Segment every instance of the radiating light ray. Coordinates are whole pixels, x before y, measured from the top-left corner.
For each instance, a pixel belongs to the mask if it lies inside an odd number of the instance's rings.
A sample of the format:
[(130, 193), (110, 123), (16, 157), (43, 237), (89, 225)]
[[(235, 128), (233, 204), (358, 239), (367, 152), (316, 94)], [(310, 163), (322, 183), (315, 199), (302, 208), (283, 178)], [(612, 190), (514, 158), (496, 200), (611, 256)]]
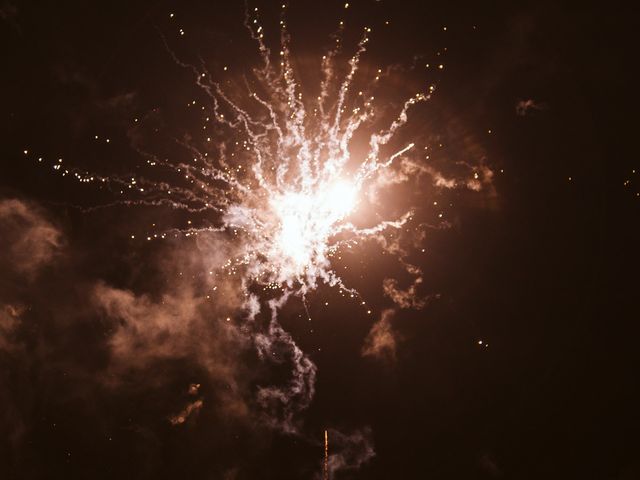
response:
[[(360, 69), (373, 30), (366, 26), (346, 63), (341, 65), (343, 21), (331, 39), (334, 45), (320, 61), (319, 93), (305, 96), (294, 67), (283, 5), (277, 50), (269, 48), (255, 9), (246, 11), (245, 25), (257, 46), (261, 64), (231, 86), (202, 62), (196, 65), (183, 61), (164, 43), (176, 64), (190, 71), (206, 99), (206, 125), (215, 125), (219, 132), (200, 144), (191, 137), (172, 139), (186, 155), (179, 161), (151, 153), (134, 142), (134, 147), (156, 174), (157, 181), (141, 175), (96, 175), (82, 170), (55, 166), (82, 182), (98, 182), (117, 197), (107, 205), (165, 206), (208, 217), (209, 225), (167, 228), (159, 236), (228, 234), (234, 248), (219, 270), (237, 279), (245, 299), (240, 307), (261, 359), (272, 359), (284, 345), (288, 350), (294, 370), (287, 386), (261, 386), (257, 398), (286, 431), (295, 431), (295, 415), (308, 406), (313, 396), (316, 367), (278, 322), (278, 311), (293, 297), (302, 298), (308, 316), (306, 295), (323, 284), (338, 288), (361, 301), (359, 293), (345, 284), (332, 265), (332, 256), (341, 248), (349, 248), (371, 238), (397, 256), (401, 266), (415, 279), (408, 291), (400, 291), (395, 283), (387, 281), (383, 287), (389, 296), (411, 306), (421, 306), (416, 290), (423, 280), (420, 269), (406, 260), (407, 252), (382, 237), (388, 231), (402, 231), (413, 219), (413, 209), (385, 219), (384, 212), (375, 212), (376, 223), (361, 226), (356, 215), (372, 192), (393, 184), (394, 165), (417, 155), (416, 138), (399, 138), (413, 107), (428, 100), (435, 87), (430, 86), (399, 103), (393, 117), (387, 120), (389, 104), (376, 96), (380, 78), (390, 75), (392, 69), (377, 69), (372, 78)], [(254, 321), (265, 305), (269, 308), (268, 325), (256, 326)], [(270, 294), (262, 298), (255, 293), (257, 284)], [(366, 139), (354, 148), (356, 134)], [(435, 177), (425, 167), (414, 167)]]

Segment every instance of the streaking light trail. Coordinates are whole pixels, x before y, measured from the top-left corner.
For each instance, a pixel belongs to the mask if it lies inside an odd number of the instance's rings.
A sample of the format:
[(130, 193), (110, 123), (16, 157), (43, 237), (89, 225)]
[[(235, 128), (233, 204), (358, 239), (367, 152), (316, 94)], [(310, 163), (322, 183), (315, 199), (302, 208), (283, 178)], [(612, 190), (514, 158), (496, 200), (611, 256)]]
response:
[[(404, 181), (412, 175), (426, 174), (434, 178), (434, 185), (450, 189), (460, 184), (476, 190), (492, 176), (488, 169), (461, 184), (412, 159), (422, 151), (411, 137), (406, 141), (397, 134), (407, 125), (412, 107), (429, 99), (434, 89), (432, 85), (397, 103), (375, 97), (387, 72), (361, 70), (361, 61), (370, 39), (371, 28), (365, 27), (351, 55), (342, 60), (343, 21), (332, 39), (334, 45), (321, 59), (317, 92), (302, 86), (294, 66), (283, 4), (280, 22), (278, 50), (274, 51), (267, 45), (257, 8), (246, 12), (245, 24), (259, 51), (259, 66), (235, 82), (219, 80), (202, 61), (199, 65), (184, 62), (167, 47), (176, 63), (193, 73), (197, 86), (206, 94), (207, 104), (202, 110), (206, 142), (197, 143), (195, 134), (177, 142), (191, 157), (180, 162), (153, 154), (134, 144), (153, 170), (165, 173), (160, 181), (141, 176), (101, 176), (66, 167), (60, 158), (53, 170), (83, 182), (100, 182), (122, 198), (112, 204), (165, 206), (207, 216), (210, 227), (193, 226), (147, 236), (147, 240), (174, 235), (225, 235), (227, 260), (215, 268), (217, 277), (229, 278), (240, 291), (237, 319), (264, 361), (271, 361), (286, 349), (293, 373), (288, 385), (259, 387), (258, 401), (265, 409), (267, 422), (288, 432), (297, 432), (296, 415), (308, 406), (314, 394), (316, 367), (281, 326), (277, 314), (292, 296), (300, 296), (306, 305), (306, 295), (324, 283), (361, 300), (357, 291), (344, 283), (330, 262), (339, 251), (372, 239), (397, 258), (414, 283), (405, 291), (399, 289), (394, 279), (385, 279), (382, 290), (401, 308), (420, 308), (425, 302), (417, 297), (416, 289), (422, 282), (422, 270), (406, 260), (406, 251), (384, 235), (405, 229), (415, 214), (410, 208), (389, 218), (370, 200), (381, 190)], [(254, 319), (267, 305), (271, 320), (266, 327)], [(369, 208), (369, 223), (356, 221), (360, 210)]]
[[(338, 245), (334, 240), (339, 233), (349, 234), (353, 240), (375, 234), (388, 227), (400, 227), (409, 216), (381, 223), (366, 230), (357, 230), (348, 220), (362, 194), (375, 179), (378, 172), (389, 167), (395, 159), (413, 148), (413, 142), (387, 156), (382, 156), (380, 150), (407, 120), (407, 112), (412, 104), (428, 99), (428, 94), (419, 93), (406, 101), (398, 116), (385, 130), (369, 135), (368, 151), (355, 157), (351, 154), (351, 141), (355, 133), (375, 119), (374, 97), (359, 91), (355, 99), (350, 94), (362, 55), (369, 40), (370, 28), (365, 28), (355, 53), (348, 61), (349, 68), (344, 79), (337, 79), (334, 61), (340, 46), (323, 56), (320, 95), (313, 99), (305, 99), (297, 82), (290, 55), (289, 39), (284, 18), (281, 22), (279, 62), (273, 63), (270, 49), (265, 45), (263, 29), (257, 22), (257, 9), (247, 18), (246, 25), (258, 45), (263, 65), (254, 71), (255, 86), (249, 86), (244, 99), (235, 100), (217, 82), (211, 81), (209, 72), (193, 67), (198, 84), (211, 96), (216, 120), (243, 138), (247, 162), (232, 166), (226, 163), (207, 164), (206, 172), (226, 184), (221, 205), (223, 228), (242, 230), (242, 253), (232, 264), (244, 265), (247, 279), (303, 294), (317, 286), (319, 280), (330, 285), (343, 285), (332, 269), (328, 256)], [(377, 79), (368, 86), (372, 90)], [(215, 195), (221, 192), (217, 184)]]
[[(188, 191), (172, 188), (171, 202), (186, 201), (177, 208), (197, 208), (218, 212), (220, 221), (215, 230), (233, 233), (234, 255), (223, 265), (226, 271), (240, 280), (247, 320), (251, 324), (266, 302), (272, 315), (267, 331), (255, 332), (254, 341), (261, 358), (270, 360), (284, 348), (289, 351), (293, 371), (290, 383), (283, 387), (262, 387), (257, 398), (269, 414), (270, 422), (287, 431), (296, 431), (295, 415), (308, 406), (314, 394), (316, 367), (278, 323), (278, 312), (292, 295), (304, 297), (321, 284), (337, 287), (353, 297), (360, 297), (355, 290), (346, 286), (331, 265), (331, 257), (342, 247), (350, 247), (368, 238), (377, 237), (388, 229), (398, 230), (411, 220), (412, 211), (360, 228), (353, 220), (356, 211), (374, 188), (383, 188), (392, 173), (390, 167), (415, 147), (413, 142), (400, 143), (393, 137), (408, 121), (408, 112), (416, 103), (426, 101), (433, 90), (417, 93), (400, 103), (398, 110), (382, 127), (374, 93), (383, 74), (381, 69), (371, 78), (358, 78), (361, 59), (369, 42), (371, 28), (365, 27), (353, 53), (343, 65), (338, 61), (341, 51), (343, 22), (333, 39), (336, 45), (321, 58), (319, 94), (306, 97), (294, 70), (283, 4), (280, 25), (278, 52), (272, 52), (264, 40), (264, 29), (259, 22), (257, 8), (246, 14), (245, 24), (260, 52), (260, 64), (244, 82), (244, 88), (218, 81), (204, 65), (187, 64), (172, 54), (178, 64), (192, 71), (197, 84), (208, 96), (212, 119), (229, 140), (217, 143), (215, 159), (187, 144), (194, 156), (193, 164), (179, 164), (180, 173), (196, 181)], [(277, 294), (267, 301), (254, 292), (256, 284)], [(358, 152), (354, 153), (354, 138), (357, 134), (366, 140), (358, 140)], [(191, 228), (186, 234), (204, 234), (203, 229)], [(411, 265), (410, 275), (416, 275), (420, 270)], [(166, 164), (154, 156), (152, 163)]]

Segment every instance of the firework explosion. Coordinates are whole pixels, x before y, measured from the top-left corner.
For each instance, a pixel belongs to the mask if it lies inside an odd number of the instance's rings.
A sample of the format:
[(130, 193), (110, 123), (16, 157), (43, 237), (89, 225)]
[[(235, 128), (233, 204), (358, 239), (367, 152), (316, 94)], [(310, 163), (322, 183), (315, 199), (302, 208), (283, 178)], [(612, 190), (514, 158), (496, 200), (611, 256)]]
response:
[[(281, 19), (279, 61), (274, 64), (271, 52), (264, 42), (263, 27), (258, 23), (257, 8), (244, 22), (258, 45), (263, 65), (254, 71), (256, 85), (252, 88), (247, 81), (246, 106), (236, 100), (211, 78), (209, 72), (191, 66), (199, 85), (209, 94), (216, 120), (230, 131), (232, 138), (242, 137), (243, 155), (231, 162), (219, 157), (214, 163), (201, 154), (198, 159), (207, 165), (198, 172), (219, 180), (216, 185), (209, 184), (204, 188), (207, 204), (215, 196), (222, 220), (221, 229), (234, 231), (239, 253), (227, 262), (226, 268), (240, 276), (246, 299), (244, 309), (252, 320), (260, 309), (260, 298), (249, 290), (255, 284), (281, 292), (267, 303), (272, 313), (268, 335), (258, 334), (255, 341), (263, 358), (270, 356), (275, 341), (288, 343), (294, 357), (294, 378), (289, 388), (262, 388), (259, 396), (264, 405), (285, 404), (283, 427), (292, 431), (293, 413), (307, 406), (313, 395), (315, 367), (278, 324), (277, 312), (292, 294), (302, 296), (322, 283), (341, 288), (354, 297), (358, 292), (347, 288), (331, 267), (330, 258), (340, 247), (355, 244), (388, 228), (399, 228), (410, 219), (410, 211), (398, 219), (386, 220), (365, 229), (357, 229), (349, 219), (369, 185), (375, 182), (378, 171), (389, 167), (393, 161), (415, 146), (411, 143), (385, 157), (381, 157), (381, 149), (407, 120), (407, 112), (411, 105), (427, 99), (427, 95), (419, 93), (406, 101), (398, 116), (387, 129), (369, 135), (368, 151), (354, 159), (351, 153), (351, 140), (356, 132), (375, 118), (374, 97), (366, 91), (359, 91), (353, 99), (352, 91), (361, 56), (365, 51), (371, 29), (366, 27), (355, 54), (348, 61), (349, 68), (344, 78), (336, 79), (334, 61), (339, 51), (340, 37), (335, 38), (337, 46), (322, 58), (320, 95), (309, 101), (304, 98), (292, 65), (288, 34), (283, 14)], [(380, 76), (376, 76), (368, 89), (372, 90)]]
[[(351, 141), (355, 133), (375, 119), (374, 97), (369, 94), (380, 77), (376, 76), (365, 91), (352, 92), (361, 56), (365, 51), (371, 29), (366, 27), (355, 54), (348, 61), (349, 69), (344, 79), (336, 79), (334, 61), (339, 51), (340, 38), (336, 37), (337, 47), (322, 58), (320, 95), (313, 99), (305, 99), (297, 82), (290, 56), (289, 39), (285, 21), (281, 20), (279, 63), (271, 62), (272, 53), (263, 41), (264, 33), (256, 18), (248, 15), (246, 25), (259, 47), (264, 66), (254, 70), (254, 85), (247, 84), (246, 97), (237, 101), (214, 80), (208, 71), (176, 61), (193, 70), (199, 86), (207, 92), (213, 106), (214, 118), (242, 148), (230, 158), (220, 154), (214, 161), (200, 152), (194, 161), (205, 166), (180, 165), (181, 171), (198, 179), (201, 187), (199, 201), (207, 208), (213, 208), (222, 213), (220, 228), (237, 233), (241, 254), (229, 261), (229, 268), (242, 272), (247, 281), (284, 289), (285, 294), (294, 293), (302, 295), (322, 282), (343, 287), (341, 280), (331, 269), (329, 258), (340, 245), (358, 241), (390, 227), (399, 228), (408, 220), (410, 214), (363, 229), (357, 229), (348, 219), (370, 184), (375, 182), (378, 171), (387, 168), (398, 158), (414, 147), (413, 142), (386, 156), (381, 156), (381, 149), (408, 120), (407, 112), (414, 103), (428, 99), (428, 95), (419, 93), (406, 101), (398, 116), (386, 130), (370, 134), (367, 152), (354, 157), (351, 153)], [(350, 239), (336, 240), (340, 234), (347, 234)], [(188, 192), (191, 201), (196, 192)], [(220, 152), (229, 149), (220, 145)]]
[(399, 2), (384, 0), (321, 2), (214, 1), (4, 2), (0, 6), (3, 46), (3, 145), (0, 180), (0, 475), (10, 479), (212, 478), (228, 480), (256, 479), (605, 477), (640, 478), (634, 434), (640, 427), (637, 417), (637, 275), (640, 265), (638, 154), (634, 141), (636, 85), (630, 71), (637, 22), (633, 10), (599, 5), (562, 6), (561, 2)]
[[(166, 206), (214, 218), (216, 223), (205, 227), (176, 228), (146, 237), (227, 235), (229, 255), (213, 278), (225, 277), (240, 293), (241, 302), (233, 316), (264, 362), (275, 361), (287, 356), (291, 364), (291, 378), (285, 385), (259, 386), (257, 396), (266, 424), (289, 433), (300, 433), (299, 413), (309, 406), (314, 394), (316, 367), (281, 325), (277, 315), (291, 297), (301, 298), (308, 316), (307, 294), (325, 283), (366, 306), (357, 289), (345, 283), (332, 266), (332, 257), (371, 239), (396, 258), (412, 280), (410, 287), (402, 291), (395, 279), (384, 280), (383, 291), (400, 308), (422, 308), (426, 302), (416, 291), (422, 282), (422, 269), (406, 260), (409, 252), (389, 232), (401, 233), (414, 219), (413, 208), (386, 219), (373, 200), (381, 189), (407, 181), (408, 177), (426, 174), (436, 187), (447, 188), (462, 186), (477, 190), (491, 179), (491, 172), (486, 168), (479, 177), (478, 170), (468, 166), (469, 179), (461, 181), (448, 178), (410, 155), (429, 147), (417, 146), (418, 138), (404, 142), (398, 134), (408, 122), (412, 106), (428, 100), (436, 87), (431, 85), (398, 103), (395, 112), (383, 98), (376, 98), (381, 80), (391, 74), (392, 69), (361, 72), (361, 63), (370, 39), (371, 28), (365, 27), (352, 55), (342, 60), (344, 23), (331, 38), (333, 46), (321, 59), (319, 92), (306, 95), (294, 66), (283, 4), (277, 51), (268, 48), (256, 8), (246, 12), (245, 24), (260, 53), (260, 66), (243, 78), (242, 87), (218, 81), (203, 62), (197, 65), (185, 62), (164, 42), (175, 63), (191, 72), (198, 87), (206, 94), (208, 115), (204, 121), (215, 127), (216, 135), (207, 136), (203, 148), (188, 139), (177, 141), (191, 156), (190, 161), (173, 162), (134, 144), (149, 166), (183, 179), (181, 183), (135, 176), (104, 176), (64, 167), (61, 160), (52, 167), (64, 176), (71, 175), (81, 182), (98, 182), (121, 197), (110, 204)], [(367, 223), (357, 217), (365, 210), (375, 221)], [(255, 319), (265, 309), (269, 319), (265, 325)], [(370, 337), (365, 355), (378, 348)], [(177, 417), (183, 420), (194, 408)]]

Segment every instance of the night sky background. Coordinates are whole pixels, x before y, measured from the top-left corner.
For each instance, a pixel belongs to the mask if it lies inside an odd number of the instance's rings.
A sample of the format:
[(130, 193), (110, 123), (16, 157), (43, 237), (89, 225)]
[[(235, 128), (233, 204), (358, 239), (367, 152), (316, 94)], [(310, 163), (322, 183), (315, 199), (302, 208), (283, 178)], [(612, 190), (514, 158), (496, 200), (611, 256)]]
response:
[[(256, 386), (283, 373), (269, 370), (224, 328), (225, 298), (208, 313), (200, 307), (190, 312), (178, 299), (171, 312), (186, 328), (177, 336), (136, 337), (135, 347), (116, 358), (111, 341), (123, 321), (103, 306), (105, 296), (126, 300), (139, 328), (163, 309), (166, 292), (193, 303), (193, 291), (180, 286), (200, 271), (187, 239), (147, 243), (147, 234), (186, 223), (185, 213), (159, 208), (117, 206), (86, 211), (114, 200), (107, 191), (53, 173), (55, 159), (91, 171), (120, 174), (140, 168), (140, 155), (130, 146), (133, 119), (189, 130), (191, 119), (184, 106), (198, 94), (190, 75), (174, 63), (165, 46), (237, 71), (252, 66), (251, 43), (243, 26), (244, 4), (234, 1), (1, 2), (0, 7), (1, 90), (0, 209), (0, 479), (96, 478), (314, 479), (321, 472), (324, 428), (369, 434), (376, 455), (363, 464), (335, 472), (336, 479), (534, 479), (545, 478), (640, 479), (639, 349), (640, 163), (637, 150), (638, 90), (635, 73), (638, 21), (630, 7), (549, 2), (421, 2), (354, 0), (346, 12), (341, 2), (291, 1), (289, 20), (294, 58), (319, 57), (339, 19), (359, 33), (362, 24), (375, 26), (367, 60), (379, 64), (444, 63), (442, 72), (399, 73), (398, 88), (410, 94), (427, 80), (437, 82), (438, 90), (411, 131), (423, 129), (443, 144), (439, 160), (478, 158), (495, 173), (490, 189), (480, 192), (454, 190), (439, 194), (449, 228), (433, 228), (422, 242), (426, 253), (414, 259), (424, 270), (424, 294), (431, 298), (422, 310), (397, 310), (392, 321), (398, 344), (393, 358), (369, 358), (360, 353), (369, 330), (390, 302), (382, 296), (380, 280), (394, 270), (392, 259), (365, 250), (349, 263), (348, 284), (358, 289), (373, 311), (372, 316), (324, 286), (311, 297), (312, 335), (301, 317), (302, 305), (294, 302), (283, 311), (282, 323), (318, 367), (316, 396), (302, 417), (304, 435), (286, 435), (254, 420), (242, 402)], [(169, 420), (197, 398), (205, 403), (181, 425)], [(267, 18), (280, 2), (260, 2)], [(165, 341), (170, 355), (151, 356)], [(425, 210), (435, 224), (440, 210)], [(425, 206), (436, 197), (424, 194)]]

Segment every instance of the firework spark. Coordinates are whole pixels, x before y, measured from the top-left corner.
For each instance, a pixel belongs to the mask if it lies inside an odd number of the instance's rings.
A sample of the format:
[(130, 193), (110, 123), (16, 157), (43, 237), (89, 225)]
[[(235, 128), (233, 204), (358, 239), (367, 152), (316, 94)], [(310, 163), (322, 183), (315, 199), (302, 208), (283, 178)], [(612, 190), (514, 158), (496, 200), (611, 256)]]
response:
[[(366, 27), (355, 54), (348, 61), (348, 72), (341, 82), (337, 81), (333, 61), (339, 50), (333, 50), (323, 57), (320, 95), (306, 102), (296, 80), (290, 57), (289, 40), (285, 21), (281, 20), (279, 63), (273, 64), (271, 52), (263, 41), (264, 31), (255, 18), (248, 15), (246, 23), (261, 52), (263, 66), (254, 71), (254, 85), (247, 84), (246, 98), (237, 101), (214, 80), (206, 69), (192, 66), (198, 83), (210, 96), (217, 121), (242, 139), (240, 157), (232, 164), (220, 157), (216, 164), (199, 155), (208, 164), (200, 173), (220, 181), (205, 186), (207, 204), (214, 204), (222, 213), (222, 228), (239, 232), (241, 253), (228, 264), (236, 271), (242, 269), (247, 280), (284, 288), (303, 295), (318, 285), (318, 281), (344, 287), (340, 279), (331, 268), (329, 257), (338, 246), (337, 234), (345, 233), (356, 239), (376, 234), (388, 227), (398, 228), (407, 221), (408, 215), (361, 231), (347, 221), (368, 185), (379, 170), (387, 168), (397, 159), (415, 146), (411, 143), (385, 157), (381, 157), (380, 150), (406, 121), (408, 107), (429, 97), (421, 92), (406, 101), (398, 116), (387, 129), (370, 134), (367, 154), (352, 158), (350, 143), (355, 133), (375, 117), (374, 97), (360, 92), (353, 101), (349, 94), (371, 31)], [(241, 101), (249, 99), (246, 107)]]
[[(336, 60), (340, 52), (340, 31), (335, 35), (336, 46), (322, 57), (319, 95), (306, 99), (293, 67), (283, 5), (279, 51), (274, 55), (264, 40), (264, 30), (258, 20), (258, 9), (247, 13), (245, 23), (260, 52), (261, 64), (245, 82), (245, 92), (227, 91), (205, 67), (186, 64), (174, 55), (176, 62), (194, 73), (197, 84), (208, 94), (214, 120), (235, 140), (232, 146), (220, 144), (216, 160), (192, 147), (198, 167), (181, 163), (180, 171), (197, 180), (198, 189), (177, 193), (202, 208), (210, 208), (220, 213), (219, 229), (233, 232), (238, 253), (228, 260), (224, 268), (240, 277), (246, 300), (244, 307), (251, 321), (260, 310), (261, 300), (250, 288), (255, 284), (281, 292), (269, 302), (271, 321), (267, 331), (254, 335), (261, 358), (270, 358), (284, 343), (293, 357), (293, 377), (287, 387), (263, 387), (259, 393), (259, 401), (276, 416), (286, 431), (295, 431), (293, 416), (308, 405), (314, 393), (315, 366), (278, 323), (277, 312), (293, 294), (303, 297), (321, 283), (341, 288), (356, 297), (358, 292), (347, 287), (332, 268), (330, 258), (340, 247), (377, 236), (387, 229), (399, 229), (411, 219), (411, 212), (359, 229), (349, 220), (380, 174), (416, 146), (410, 141), (394, 151), (382, 153), (400, 128), (408, 121), (408, 111), (412, 106), (429, 98), (429, 93), (419, 92), (404, 101), (396, 116), (383, 128), (372, 130), (377, 114), (374, 91), (381, 75), (380, 69), (375, 77), (361, 81), (365, 86), (352, 92), (361, 61), (372, 30), (366, 26), (353, 55), (347, 60), (345, 75), (339, 76)], [(353, 155), (352, 141), (356, 132), (367, 131), (366, 152)], [(196, 228), (188, 233), (200, 233)]]
[[(271, 51), (264, 39), (265, 31), (259, 20), (257, 8), (246, 12), (245, 24), (258, 49), (261, 64), (237, 83), (223, 82), (202, 63), (196, 65), (184, 62), (167, 47), (176, 63), (192, 72), (196, 83), (208, 97), (208, 105), (202, 107), (206, 127), (213, 127), (219, 135), (210, 134), (202, 146), (190, 139), (177, 141), (190, 155), (190, 161), (174, 162), (137, 147), (151, 169), (170, 170), (174, 179), (153, 180), (139, 176), (102, 176), (63, 166), (62, 158), (54, 164), (54, 170), (83, 182), (99, 182), (124, 199), (111, 204), (167, 206), (206, 215), (215, 223), (206, 227), (191, 226), (148, 236), (148, 240), (174, 235), (204, 235), (213, 232), (231, 236), (231, 254), (219, 270), (228, 278), (235, 278), (243, 295), (238, 317), (250, 335), (261, 358), (269, 359), (285, 348), (294, 368), (288, 385), (262, 387), (257, 394), (272, 423), (290, 432), (298, 431), (294, 420), (297, 414), (309, 405), (314, 393), (316, 367), (281, 326), (277, 314), (292, 296), (302, 297), (306, 307), (306, 294), (324, 283), (359, 298), (358, 291), (346, 285), (332, 266), (332, 257), (343, 247), (350, 247), (371, 238), (400, 258), (400, 263), (416, 281), (409, 291), (399, 291), (395, 283), (385, 286), (385, 292), (402, 308), (423, 306), (414, 289), (422, 282), (421, 269), (407, 262), (405, 250), (384, 238), (385, 231), (402, 229), (414, 218), (411, 209), (389, 219), (375, 211), (376, 223), (360, 226), (355, 214), (376, 191), (401, 182), (417, 171), (436, 177), (432, 171), (408, 159), (417, 141), (400, 142), (396, 134), (407, 124), (412, 106), (429, 99), (434, 89), (432, 85), (399, 103), (395, 114), (388, 117), (389, 105), (374, 96), (385, 73), (379, 68), (372, 76), (360, 71), (361, 61), (370, 39), (371, 28), (365, 27), (352, 55), (341, 63), (343, 21), (334, 36), (335, 46), (322, 56), (318, 94), (306, 95), (294, 69), (284, 4), (280, 22), (278, 51)], [(266, 302), (271, 315), (266, 329), (254, 321)], [(270, 291), (270, 298), (262, 298), (255, 287)], [(392, 170), (400, 162), (402, 173)], [(359, 148), (353, 148), (357, 134)]]

